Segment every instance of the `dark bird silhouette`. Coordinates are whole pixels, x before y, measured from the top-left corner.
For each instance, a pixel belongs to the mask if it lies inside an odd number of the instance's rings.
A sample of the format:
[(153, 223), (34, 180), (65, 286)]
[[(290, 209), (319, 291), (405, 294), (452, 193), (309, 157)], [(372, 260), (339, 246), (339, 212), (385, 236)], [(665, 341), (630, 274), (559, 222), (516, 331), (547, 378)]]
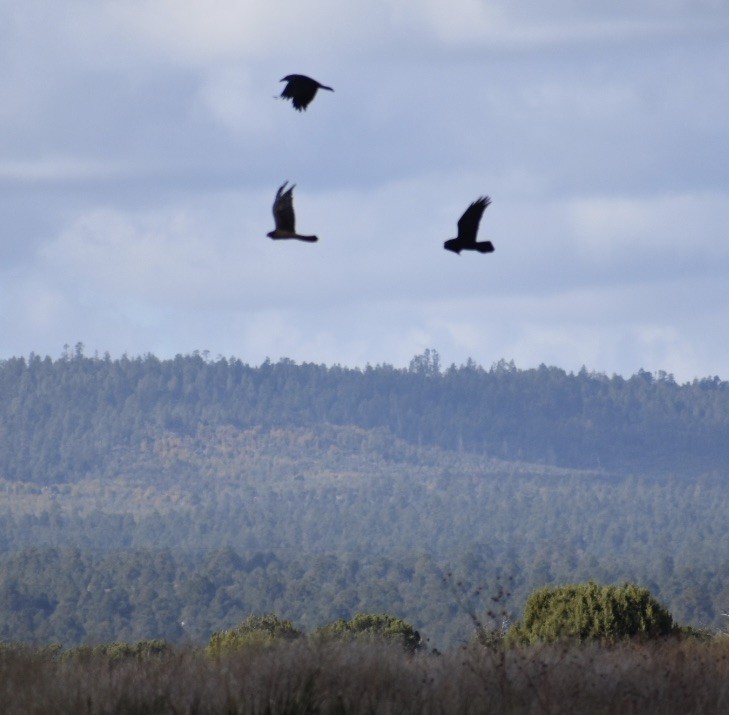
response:
[(444, 248), (459, 254), (461, 250), (473, 250), (483, 253), (489, 253), (494, 251), (494, 245), (489, 241), (477, 242), (476, 238), (481, 218), (487, 206), (491, 203), (491, 199), (487, 196), (478, 199), (469, 206), (458, 221), (458, 232), (457, 237), (444, 242)]
[(305, 110), (309, 104), (314, 98), (318, 89), (322, 89), (330, 91), (335, 91), (331, 87), (320, 84), (318, 81), (303, 75), (295, 74), (290, 74), (279, 81), (287, 83), (280, 96), (286, 99), (291, 99), (294, 108), (298, 111)]
[(277, 191), (273, 206), (273, 213), (275, 224), (275, 229), (266, 235), (273, 239), (296, 239), (308, 242), (314, 242), (318, 241), (318, 237), (314, 235), (309, 236), (298, 234), (295, 229), (295, 217), (293, 205), (292, 193), (295, 185), (292, 185), (288, 190), (283, 191), (288, 182), (286, 181)]

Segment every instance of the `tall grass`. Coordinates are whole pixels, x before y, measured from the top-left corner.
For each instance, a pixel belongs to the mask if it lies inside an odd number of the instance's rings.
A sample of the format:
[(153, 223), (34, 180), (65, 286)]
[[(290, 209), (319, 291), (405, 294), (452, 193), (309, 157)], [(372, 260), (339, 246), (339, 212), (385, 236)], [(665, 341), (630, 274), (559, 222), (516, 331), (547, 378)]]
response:
[(175, 714), (382, 713), (455, 714), (460, 713), (652, 713), (685, 715), (729, 712), (729, 640), (674, 639), (614, 646), (585, 645), (581, 646), (484, 647), (475, 644), (439, 655), (424, 653), (409, 655), (391, 644), (368, 642), (319, 642), (303, 639), (270, 647), (254, 647), (213, 659), (200, 650), (176, 648), (155, 655), (119, 657), (82, 651), (67, 655), (15, 646), (0, 650), (0, 710), (7, 715), (70, 713)]

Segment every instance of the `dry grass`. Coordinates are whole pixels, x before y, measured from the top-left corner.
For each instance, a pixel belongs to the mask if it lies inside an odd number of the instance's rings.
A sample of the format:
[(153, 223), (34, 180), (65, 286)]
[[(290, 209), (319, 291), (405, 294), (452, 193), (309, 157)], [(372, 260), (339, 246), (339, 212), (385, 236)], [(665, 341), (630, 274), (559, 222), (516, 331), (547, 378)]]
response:
[(475, 646), (440, 655), (420, 654), (412, 657), (386, 644), (293, 642), (270, 648), (253, 648), (216, 660), (190, 649), (176, 649), (163, 655), (144, 658), (112, 658), (100, 655), (67, 657), (20, 648), (0, 650), (0, 702), (5, 715), (68, 713), (80, 714), (225, 713), (255, 714), (302, 713), (416, 713), (426, 715), (461, 713), (652, 713), (685, 715), (729, 712), (729, 644), (726, 639), (707, 642), (688, 640), (614, 646), (562, 646), (492, 649)]

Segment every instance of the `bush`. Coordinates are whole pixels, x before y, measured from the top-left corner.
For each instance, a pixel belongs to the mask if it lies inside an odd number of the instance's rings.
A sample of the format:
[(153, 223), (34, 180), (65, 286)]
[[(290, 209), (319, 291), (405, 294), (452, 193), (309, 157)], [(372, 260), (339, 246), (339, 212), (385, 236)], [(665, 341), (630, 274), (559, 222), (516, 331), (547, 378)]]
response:
[(421, 647), (421, 638), (419, 632), (410, 624), (399, 618), (384, 614), (358, 614), (348, 621), (340, 619), (324, 626), (315, 632), (315, 637), (322, 639), (336, 639), (349, 640), (354, 639), (387, 640), (399, 642), (406, 652), (412, 653)]
[(104, 657), (114, 660), (136, 659), (141, 660), (165, 655), (171, 653), (172, 649), (167, 641), (160, 639), (139, 640), (137, 643), (115, 642), (107, 644), (89, 645), (79, 646), (65, 651), (60, 655), (65, 659), (94, 659), (98, 657)]
[(565, 639), (584, 641), (591, 640), (603, 640), (612, 642), (638, 636), (651, 638), (675, 633), (676, 629), (670, 612), (657, 602), (646, 589), (630, 583), (619, 586), (601, 586), (592, 581), (584, 584), (545, 587), (532, 593), (525, 606), (523, 621), (512, 625), (507, 638), (512, 642), (533, 643), (539, 641), (549, 642)]
[(224, 653), (243, 649), (254, 646), (269, 646), (282, 641), (294, 640), (302, 635), (289, 620), (283, 620), (274, 614), (268, 614), (261, 616), (251, 615), (233, 629), (226, 631), (216, 632), (211, 636), (208, 646), (208, 653), (217, 657)]

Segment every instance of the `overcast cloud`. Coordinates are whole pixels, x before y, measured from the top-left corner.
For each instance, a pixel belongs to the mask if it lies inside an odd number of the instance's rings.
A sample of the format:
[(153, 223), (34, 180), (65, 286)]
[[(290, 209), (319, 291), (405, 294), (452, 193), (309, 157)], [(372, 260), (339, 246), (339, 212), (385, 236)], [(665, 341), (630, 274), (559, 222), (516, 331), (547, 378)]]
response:
[[(200, 350), (257, 364), (267, 357), (355, 365), (386, 362), (401, 366), (428, 347), (439, 350), (443, 364), (513, 359), (520, 368), (545, 364), (629, 375), (640, 369), (670, 371), (681, 381), (716, 374), (729, 380), (729, 42), (729, 5), (723, 0), (635, 0), (623, 2), (435, 0), (207, 0), (26, 0), (0, 0), (0, 359), (32, 352), (59, 357), (65, 344), (85, 343), (86, 352), (172, 355)], [(452, 254), (441, 249), (468, 204), (484, 193), (493, 197), (480, 229), (497, 247), (492, 255)], [(317, 245), (270, 241), (272, 196), (284, 179), (295, 183), (297, 229), (321, 236)], [(288, 73), (305, 73), (335, 87), (299, 114), (277, 96)]]

